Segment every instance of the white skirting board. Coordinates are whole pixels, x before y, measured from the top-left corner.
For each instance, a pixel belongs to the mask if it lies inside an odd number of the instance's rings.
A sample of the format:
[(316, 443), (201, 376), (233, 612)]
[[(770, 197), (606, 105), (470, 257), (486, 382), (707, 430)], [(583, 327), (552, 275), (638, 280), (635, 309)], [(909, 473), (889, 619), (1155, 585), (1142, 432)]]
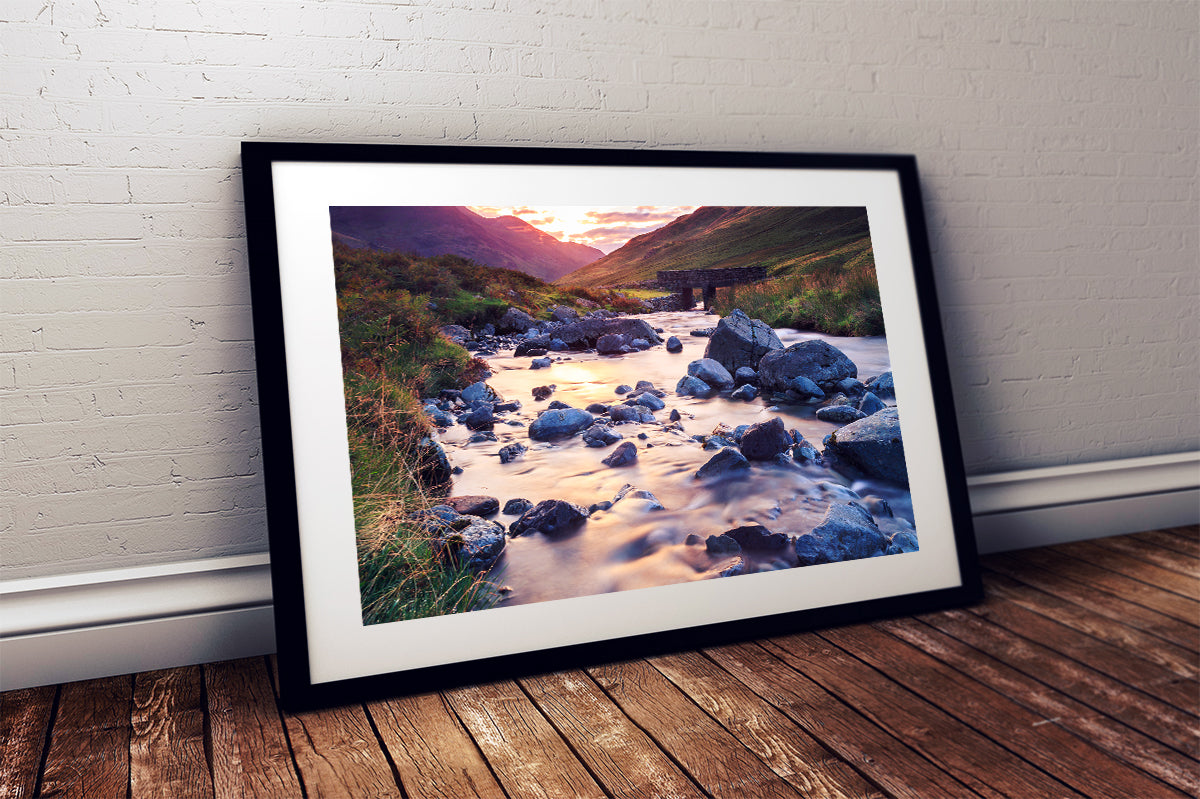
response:
[[(0, 691), (271, 653), (275, 649), (268, 556), (264, 553), (91, 573), (0, 582)], [(968, 480), (978, 548), (984, 554), (1200, 522), (1200, 451), (1180, 454), (979, 476)]]

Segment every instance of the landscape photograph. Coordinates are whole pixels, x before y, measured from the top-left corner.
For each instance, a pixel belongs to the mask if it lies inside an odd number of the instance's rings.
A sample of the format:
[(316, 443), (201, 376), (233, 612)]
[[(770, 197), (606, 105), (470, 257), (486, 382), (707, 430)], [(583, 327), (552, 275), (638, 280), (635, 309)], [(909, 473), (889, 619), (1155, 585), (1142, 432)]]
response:
[(752, 580), (756, 574), (916, 552), (919, 547), (867, 212), (863, 207), (737, 206), (336, 206), (329, 208), (363, 621), (374, 624), (706, 580)]

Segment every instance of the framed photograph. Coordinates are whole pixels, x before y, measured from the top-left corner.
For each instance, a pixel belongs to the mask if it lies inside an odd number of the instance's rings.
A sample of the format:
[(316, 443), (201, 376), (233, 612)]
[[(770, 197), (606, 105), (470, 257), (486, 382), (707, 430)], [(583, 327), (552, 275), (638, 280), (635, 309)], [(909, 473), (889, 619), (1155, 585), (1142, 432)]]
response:
[(906, 156), (311, 144), (246, 142), (242, 152), (279, 666), (283, 699), (291, 706), (326, 704), (369, 694), (406, 693), (976, 601), (981, 590), (915, 160)]

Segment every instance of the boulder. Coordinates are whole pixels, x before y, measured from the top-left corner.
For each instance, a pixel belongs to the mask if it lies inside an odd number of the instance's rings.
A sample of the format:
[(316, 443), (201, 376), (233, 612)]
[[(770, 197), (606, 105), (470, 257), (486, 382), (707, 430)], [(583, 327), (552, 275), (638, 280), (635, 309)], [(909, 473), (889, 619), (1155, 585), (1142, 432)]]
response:
[(738, 450), (731, 447), (724, 447), (713, 456), (694, 473), (696, 478), (704, 480), (729, 477), (739, 475), (749, 471), (749, 464), (747, 460)]
[(579, 318), (579, 313), (574, 309), (570, 307), (561, 305), (555, 305), (549, 309), (551, 317), (555, 322), (568, 322), (573, 321)]
[(888, 371), (868, 380), (865, 385), (873, 393), (882, 398), (887, 399), (895, 397), (895, 389), (893, 377), (893, 373)]
[(467, 443), (479, 443), (487, 441), (498, 441), (497, 435), (489, 430), (482, 430), (472, 433), (470, 436)]
[(751, 425), (741, 437), (739, 447), (742, 454), (749, 460), (765, 461), (772, 460), (777, 454), (787, 451), (794, 443), (791, 436), (787, 433), (783, 420), (776, 416), (767, 421)]
[(551, 358), (546, 357), (541, 358), (534, 358), (531, 362), (530, 369), (535, 369), (549, 368), (552, 364)]
[(494, 497), (483, 495), (466, 495), (447, 498), (440, 503), (449, 507), (459, 514), (484, 517), (496, 513), (499, 509), (499, 500)]
[(547, 336), (535, 336), (537, 337), (522, 339), (516, 346), (514, 350), (514, 357), (541, 355), (545, 355), (549, 347), (551, 339)]
[(683, 349), (681, 341), (675, 336), (671, 336), (666, 341), (666, 350), (670, 353), (679, 353)]
[(895, 533), (891, 538), (885, 552), (888, 555), (919, 551), (919, 545), (915, 532), (906, 530)]
[(696, 337), (704, 337), (706, 338), (711, 336), (713, 332), (714, 328), (698, 328), (690, 331), (690, 335)]
[(496, 325), (498, 331), (512, 333), (510, 332), (526, 333), (529, 329), (537, 326), (537, 321), (527, 313), (515, 307), (510, 307), (505, 313)]
[(609, 418), (616, 423), (627, 422), (654, 423), (656, 420), (651, 410), (644, 406), (635, 404), (633, 405), (621, 405), (610, 408), (609, 413)]
[(640, 380), (635, 383), (634, 391), (639, 392), (656, 391), (654, 384), (651, 381), (645, 380)]
[(597, 423), (592, 425), (583, 432), (583, 440), (588, 447), (601, 448), (608, 446), (621, 440), (624, 437), (619, 433), (605, 425)]
[(752, 319), (739, 309), (734, 309), (729, 315), (721, 319), (711, 335), (705, 351), (705, 357), (715, 360), (731, 373), (742, 367), (755, 367), (764, 355), (775, 350), (780, 350), (784, 347), (775, 332), (770, 326), (760, 320)]
[(730, 399), (749, 401), (755, 399), (758, 394), (757, 388), (748, 383), (742, 385), (733, 391), (730, 395)]
[(493, 565), (503, 552), (506, 544), (505, 528), (498, 523), (472, 516), (469, 523), (463, 526), (454, 523), (438, 525), (431, 541), (434, 550), (440, 557), (465, 566), (472, 571), (485, 571)]
[(595, 347), (600, 354), (612, 354), (619, 353), (623, 347), (629, 343), (627, 337), (622, 334), (607, 334), (599, 337), (596, 342)]
[(573, 348), (594, 347), (603, 335), (623, 335), (627, 337), (626, 341), (641, 338), (652, 344), (662, 343), (662, 339), (645, 320), (628, 317), (602, 318), (588, 316), (565, 324), (555, 330), (555, 336)]
[(501, 464), (506, 464), (515, 459), (525, 452), (526, 448), (521, 443), (514, 443), (501, 448), (498, 453)]
[(888, 407), (869, 416), (842, 427), (829, 436), (825, 449), (825, 453), (869, 475), (908, 486), (908, 475), (903, 446), (898, 410), (894, 407)]
[(615, 393), (621, 395), (628, 393), (633, 390), (630, 386), (623, 384), (616, 386)]
[(866, 414), (849, 405), (834, 405), (820, 408), (816, 412), (816, 419), (835, 424), (844, 425), (865, 418)]
[(534, 505), (530, 500), (523, 498), (514, 498), (507, 501), (502, 509), (502, 513), (509, 515), (520, 515), (524, 513)]
[(514, 537), (532, 532), (541, 532), (545, 534), (557, 534), (567, 532), (579, 526), (587, 519), (588, 513), (583, 507), (563, 500), (544, 500), (526, 512), (509, 526), (510, 532)]
[(470, 332), (467, 328), (454, 324), (443, 326), (439, 329), (443, 336), (456, 343), (462, 344), (471, 338)]
[(528, 434), (531, 439), (545, 441), (568, 437), (590, 426), (594, 421), (594, 417), (588, 412), (573, 408), (547, 410), (541, 413), (528, 428)]
[(689, 375), (685, 375), (677, 384), (675, 390), (677, 394), (702, 398), (710, 397), (716, 390), (699, 378)]
[(857, 376), (857, 367), (844, 353), (821, 339), (812, 339), (796, 343), (784, 349), (771, 351), (763, 356), (758, 365), (760, 388), (782, 391), (792, 388), (791, 381), (798, 376), (804, 377), (821, 387), (833, 388), (837, 382), (845, 378)]
[(837, 383), (835, 387), (838, 391), (851, 396), (857, 396), (861, 397), (864, 392), (864, 385), (858, 380), (854, 378), (845, 378)]
[(665, 408), (665, 403), (652, 393), (644, 392), (625, 402), (628, 404), (634, 404), (643, 406), (653, 411), (661, 410)]
[(876, 395), (873, 392), (867, 391), (858, 404), (858, 410), (866, 416), (869, 416), (887, 407), (885, 403)]
[(532, 395), (534, 399), (539, 401), (547, 399), (555, 390), (555, 386), (551, 385), (552, 386), (537, 386), (532, 389)]
[(470, 404), (479, 401), (496, 401), (498, 397), (494, 390), (483, 381), (479, 381), (468, 386), (461, 391), (460, 396), (463, 402)]
[(644, 338), (635, 338), (630, 342), (630, 346), (637, 350), (644, 350), (650, 348), (651, 344)]
[(708, 536), (705, 542), (706, 551), (711, 555), (721, 555), (740, 554), (741, 548), (740, 543), (726, 534)]
[(668, 417), (671, 422), (677, 422), (681, 421), (682, 417), (677, 409), (672, 409)]
[(648, 511), (654, 511), (665, 510), (665, 506), (649, 491), (644, 489), (638, 489), (630, 484), (625, 484), (618, 492), (614, 498), (612, 504), (626, 500), (640, 500), (644, 505), (643, 510)]
[(631, 442), (624, 442), (617, 447), (610, 455), (602, 460), (603, 464), (610, 467), (618, 467), (631, 464), (637, 462), (637, 449), (635, 444)]
[(721, 537), (733, 540), (743, 549), (773, 551), (785, 549), (788, 543), (788, 536), (782, 533), (775, 533), (761, 525), (746, 525), (724, 532)]
[(795, 540), (794, 549), (801, 566), (847, 561), (884, 554), (889, 544), (887, 537), (879, 530), (869, 512), (856, 503), (840, 503), (830, 505), (821, 523), (810, 532), (800, 536)]
[(494, 425), (494, 416), (492, 407), (489, 405), (481, 405), (465, 415), (461, 419), (462, 423), (472, 430), (491, 430)]
[(692, 361), (688, 366), (687, 371), (688, 375), (695, 377), (712, 387), (719, 390), (729, 389), (733, 387), (734, 381), (732, 374), (721, 364), (713, 359), (705, 358)]
[(825, 393), (818, 385), (811, 380), (803, 376), (798, 375), (790, 380), (787, 385), (787, 391), (794, 393), (801, 402), (818, 401), (825, 399)]
[(734, 373), (734, 381), (736, 385), (757, 384), (758, 380), (757, 372), (752, 368), (748, 366), (743, 366), (736, 369)]

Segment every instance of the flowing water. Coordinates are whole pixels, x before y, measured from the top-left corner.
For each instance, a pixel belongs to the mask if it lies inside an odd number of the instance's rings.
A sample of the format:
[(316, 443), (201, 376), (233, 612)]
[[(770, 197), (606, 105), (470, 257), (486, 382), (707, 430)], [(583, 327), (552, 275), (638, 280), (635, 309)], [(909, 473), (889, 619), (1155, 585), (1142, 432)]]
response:
[[(536, 532), (510, 539), (504, 555), (489, 575), (493, 582), (513, 588), (505, 604), (517, 604), (704, 579), (723, 561), (707, 554), (704, 547), (683, 544), (689, 533), (705, 537), (745, 524), (761, 524), (775, 532), (798, 535), (814, 528), (832, 501), (852, 498), (844, 489), (887, 500), (897, 518), (913, 520), (907, 492), (897, 486), (871, 481), (852, 482), (826, 467), (755, 464), (747, 477), (705, 484), (692, 476), (713, 454), (690, 436), (711, 433), (720, 422), (732, 427), (766, 421), (776, 413), (820, 450), (822, 439), (838, 426), (816, 420), (812, 405), (769, 406), (762, 398), (747, 402), (717, 397), (701, 399), (676, 395), (673, 389), (691, 361), (702, 357), (709, 339), (688, 335), (695, 328), (714, 327), (719, 318), (700, 311), (654, 313), (638, 317), (682, 340), (683, 352), (670, 354), (663, 346), (615, 357), (588, 353), (550, 353), (559, 359), (548, 369), (530, 370), (530, 358), (498, 354), (487, 359), (494, 374), (486, 382), (507, 400), (520, 399), (522, 409), (498, 417), (495, 442), (466, 443), (471, 432), (458, 425), (439, 435), (452, 463), (464, 469), (454, 482), (453, 495), (491, 495), (503, 503), (512, 498), (568, 500), (584, 507), (613, 498), (625, 483), (651, 492), (667, 510), (646, 511), (647, 501), (627, 497), (608, 511), (597, 511), (573, 534), (551, 537)], [(654, 412), (659, 424), (626, 423), (613, 428), (638, 446), (638, 460), (632, 465), (612, 468), (600, 463), (616, 447), (588, 448), (578, 436), (554, 442), (533, 442), (526, 427), (555, 398), (580, 410), (593, 403), (615, 404), (625, 399), (614, 391), (619, 384), (633, 385), (646, 379), (665, 392), (666, 409)], [(809, 338), (821, 338), (844, 352), (858, 367), (860, 381), (890, 369), (884, 337), (845, 338), (783, 329), (776, 331), (785, 346)], [(530, 448), (522, 457), (502, 465), (496, 454), (500, 447), (516, 441)], [(750, 571), (789, 567), (785, 556), (748, 558)], [(683, 432), (663, 429), (672, 408), (681, 413)], [(544, 385), (557, 386), (549, 400), (534, 401), (531, 389)], [(495, 519), (507, 526), (518, 517), (499, 513)], [(886, 533), (895, 522), (881, 518), (880, 526)]]

